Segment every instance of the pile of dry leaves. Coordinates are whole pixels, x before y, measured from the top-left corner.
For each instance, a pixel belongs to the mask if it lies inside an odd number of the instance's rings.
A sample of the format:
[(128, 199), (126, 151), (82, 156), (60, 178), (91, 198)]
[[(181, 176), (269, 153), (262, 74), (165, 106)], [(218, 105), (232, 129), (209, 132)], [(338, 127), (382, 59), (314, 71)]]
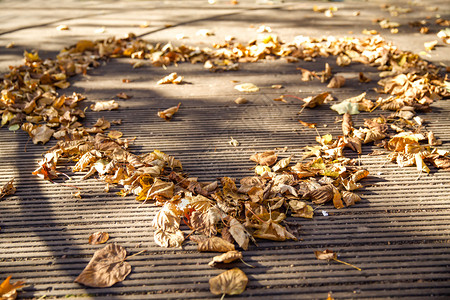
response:
[[(439, 73), (439, 69), (412, 53), (401, 51), (377, 35), (365, 39), (328, 37), (320, 39), (299, 36), (292, 43), (285, 43), (273, 35), (243, 45), (231, 39), (210, 49), (202, 49), (184, 46), (154, 45), (130, 35), (122, 39), (110, 39), (93, 42), (84, 40), (61, 52), (56, 59), (41, 59), (37, 53), (25, 53), (25, 63), (18, 67), (12, 67), (1, 85), (0, 111), (2, 115), (1, 126), (8, 125), (10, 130), (24, 129), (35, 143), (45, 143), (52, 138), (58, 139), (57, 144), (48, 151), (33, 174), (51, 181), (64, 174), (58, 171), (58, 162), (74, 161), (73, 172), (85, 172), (83, 180), (95, 175), (106, 183), (105, 190), (109, 191), (111, 185), (120, 187), (119, 195), (135, 194), (137, 201), (150, 201), (162, 207), (153, 220), (155, 242), (162, 247), (181, 247), (186, 235), (180, 228), (183, 221), (190, 229), (189, 238), (198, 244), (198, 251), (226, 252), (223, 256), (216, 257), (210, 265), (242, 258), (242, 253), (235, 250), (235, 243), (245, 251), (256, 238), (282, 241), (299, 238), (283, 223), (287, 216), (313, 218), (314, 210), (308, 201), (318, 205), (330, 202), (338, 209), (355, 204), (362, 199), (354, 191), (363, 186), (358, 182), (368, 175), (368, 171), (357, 166), (354, 160), (345, 157), (343, 149), (347, 147), (361, 155), (363, 144), (376, 143), (390, 152), (389, 158), (402, 166), (416, 165), (420, 171), (430, 172), (425, 162), (430, 162), (438, 168), (450, 169), (448, 152), (435, 148), (440, 142), (415, 113), (429, 110), (432, 101), (450, 96), (449, 84)], [(80, 121), (85, 115), (77, 106), (85, 97), (79, 94), (61, 95), (55, 90), (71, 85), (67, 80), (73, 75), (86, 73), (89, 68), (99, 66), (101, 61), (116, 57), (130, 57), (138, 60), (133, 67), (140, 67), (143, 59), (158, 67), (181, 62), (201, 63), (211, 71), (238, 70), (239, 63), (280, 58), (292, 62), (336, 55), (337, 65), (345, 66), (355, 62), (378, 67), (381, 77), (379, 93), (388, 95), (375, 100), (367, 99), (365, 93), (340, 102), (331, 108), (342, 114), (342, 135), (334, 138), (330, 135), (317, 136), (318, 145), (307, 147), (307, 153), (299, 162), (292, 162), (292, 156), (280, 159), (274, 150), (255, 154), (249, 158), (255, 162), (256, 175), (240, 179), (238, 185), (233, 178), (224, 177), (218, 182), (202, 183), (184, 173), (180, 161), (158, 150), (143, 154), (135, 154), (128, 150), (129, 140), (121, 139), (122, 133), (115, 131), (106, 132), (112, 123), (102, 118), (91, 128), (84, 127)], [(239, 269), (234, 269), (211, 282), (211, 291), (220, 294), (242, 292), (248, 280)], [(332, 89), (345, 85), (345, 79), (334, 75), (328, 63), (324, 71), (318, 72), (301, 69), (303, 81), (319, 79)], [(364, 127), (354, 128), (350, 115), (375, 109), (392, 110), (392, 116), (367, 119)], [(131, 269), (124, 262), (127, 253), (119, 246), (109, 245), (96, 256), (110, 255), (119, 257), (115, 265), (123, 269), (122, 281)], [(304, 107), (313, 108), (322, 104), (331, 96), (328, 92), (303, 99)], [(89, 108), (95, 111), (117, 109), (119, 104), (112, 100), (97, 102)], [(96, 283), (92, 277), (80, 277), (76, 281), (93, 286), (109, 286), (118, 281), (106, 279)], [(179, 105), (157, 114), (168, 121), (178, 109)], [(158, 83), (179, 83), (184, 79), (174, 73)], [(87, 268), (95, 268), (95, 256)], [(369, 79), (361, 73), (360, 80), (366, 83)], [(300, 121), (304, 125), (312, 128), (316, 125)], [(235, 282), (236, 286), (230, 287), (223, 283)]]

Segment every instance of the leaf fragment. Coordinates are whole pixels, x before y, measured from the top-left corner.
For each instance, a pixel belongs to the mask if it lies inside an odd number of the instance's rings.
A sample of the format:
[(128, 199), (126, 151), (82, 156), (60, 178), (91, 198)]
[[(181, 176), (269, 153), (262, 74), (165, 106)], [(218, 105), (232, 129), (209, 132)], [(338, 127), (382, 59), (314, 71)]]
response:
[(271, 166), (276, 163), (278, 157), (275, 151), (265, 151), (267, 152), (253, 154), (249, 159), (257, 163), (262, 166)]
[(340, 88), (345, 85), (345, 81), (346, 81), (344, 76), (338, 75), (334, 75), (327, 86), (329, 88)]
[(96, 103), (91, 105), (90, 108), (91, 110), (96, 111), (107, 111), (114, 110), (119, 108), (119, 104), (114, 100), (111, 100), (107, 101), (96, 101)]
[(180, 76), (175, 72), (172, 73), (164, 77), (157, 82), (158, 85), (167, 84), (181, 84), (184, 78), (183, 76)]
[(192, 237), (191, 236), (191, 240), (198, 242), (198, 251), (203, 252), (223, 252), (234, 251), (235, 249), (235, 245), (219, 237), (215, 236), (209, 238), (197, 240)]
[(114, 243), (113, 244), (109, 244), (103, 248), (95, 252), (92, 258), (86, 267), (74, 281), (81, 284), (92, 287), (109, 287), (115, 284), (115, 283), (123, 281), (131, 271), (131, 267), (129, 263), (125, 261), (126, 255), (126, 250), (121, 246)]
[(209, 280), (210, 288), (211, 293), (218, 295), (228, 294), (229, 295), (235, 295), (240, 294), (244, 291), (246, 287), (248, 282), (248, 278), (243, 271), (238, 268), (233, 268), (222, 273), (217, 276), (212, 278)]

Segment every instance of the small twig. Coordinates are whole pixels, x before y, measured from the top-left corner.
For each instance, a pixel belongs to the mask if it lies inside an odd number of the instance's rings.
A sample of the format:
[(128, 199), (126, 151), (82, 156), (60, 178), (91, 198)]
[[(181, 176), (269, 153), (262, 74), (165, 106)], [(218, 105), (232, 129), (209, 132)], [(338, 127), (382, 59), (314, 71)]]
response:
[(24, 147), (24, 151), (26, 154), (27, 150), (27, 146), (30, 140), (31, 140), (31, 136), (30, 135)]
[[(192, 229), (191, 233), (188, 234), (185, 238), (186, 241), (192, 234), (196, 232), (196, 230), (191, 228)], [(190, 226), (189, 227), (190, 229)]]
[(381, 102), (378, 103), (378, 104), (374, 106), (375, 107), (371, 109), (370, 112), (371, 113), (372, 112), (381, 105)]

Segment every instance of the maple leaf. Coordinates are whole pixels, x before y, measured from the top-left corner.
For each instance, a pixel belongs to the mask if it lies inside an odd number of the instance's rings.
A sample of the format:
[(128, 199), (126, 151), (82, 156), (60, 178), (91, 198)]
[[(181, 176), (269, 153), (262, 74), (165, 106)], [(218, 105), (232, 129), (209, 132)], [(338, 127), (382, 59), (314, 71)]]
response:
[(113, 244), (109, 244), (102, 249), (96, 251), (88, 264), (85, 268), (75, 280), (74, 282), (80, 283), (87, 286), (94, 287), (110, 287), (116, 283), (124, 280), (131, 271), (131, 267), (128, 262), (125, 261), (126, 257), (126, 250), (121, 246), (114, 243)]
[(209, 282), (210, 286), (210, 290), (213, 294), (220, 295), (228, 294), (229, 295), (235, 295), (240, 294), (244, 291), (246, 287), (248, 282), (248, 278), (243, 271), (238, 268), (233, 268), (222, 273), (217, 276), (210, 279)]
[(18, 281), (12, 284), (11, 285), (10, 280), (12, 276), (8, 276), (0, 285), (0, 299), (3, 300), (12, 300), (16, 299), (17, 295), (17, 289), (19, 289), (24, 286), (25, 282), (23, 281)]

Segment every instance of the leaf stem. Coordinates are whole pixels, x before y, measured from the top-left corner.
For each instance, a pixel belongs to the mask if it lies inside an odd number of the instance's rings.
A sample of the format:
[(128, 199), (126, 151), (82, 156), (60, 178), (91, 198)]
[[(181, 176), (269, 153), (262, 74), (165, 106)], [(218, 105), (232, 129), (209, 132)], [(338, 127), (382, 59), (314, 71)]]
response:
[(143, 249), (145, 250), (142, 250), (132, 255), (126, 257), (123, 261), (124, 261), (130, 258), (138, 255), (143, 253), (147, 251), (147, 249)]
[(241, 262), (248, 266), (248, 267), (255, 268), (254, 266), (247, 263), (241, 258), (240, 257)]
[(224, 299), (226, 294), (224, 293), (223, 293), (221, 298), (219, 299), (222, 300)]
[(336, 258), (334, 258), (332, 259), (338, 262), (346, 265), (347, 265), (356, 269), (359, 271), (362, 271), (361, 268), (355, 266), (351, 264), (340, 260)]

